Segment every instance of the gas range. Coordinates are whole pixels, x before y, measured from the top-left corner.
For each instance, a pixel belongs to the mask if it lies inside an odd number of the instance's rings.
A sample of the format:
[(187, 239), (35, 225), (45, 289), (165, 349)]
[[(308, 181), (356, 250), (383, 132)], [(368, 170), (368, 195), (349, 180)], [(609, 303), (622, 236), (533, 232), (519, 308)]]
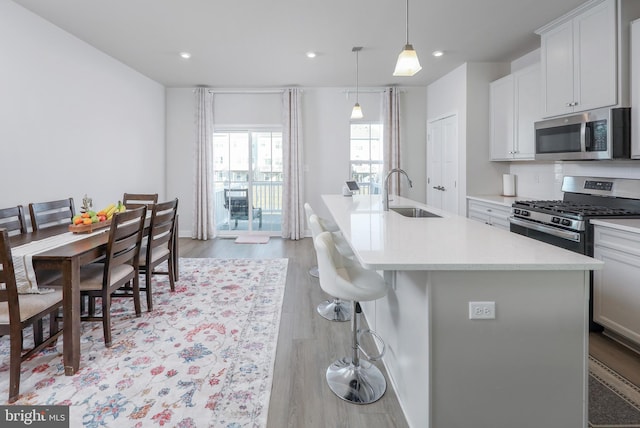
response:
[(597, 218), (640, 218), (640, 180), (611, 178), (565, 176), (562, 183), (563, 200), (518, 201), (512, 204), (511, 231), (588, 255), (592, 255), (592, 243), (590, 219)]
[(593, 205), (577, 202), (558, 200), (536, 200), (532, 201), (519, 201), (513, 204), (512, 209), (513, 216), (517, 218), (521, 218), (552, 226), (557, 226), (577, 231), (584, 231), (586, 227), (586, 222), (589, 218), (616, 217), (636, 216), (640, 215), (640, 210), (621, 208), (608, 207), (603, 205)]

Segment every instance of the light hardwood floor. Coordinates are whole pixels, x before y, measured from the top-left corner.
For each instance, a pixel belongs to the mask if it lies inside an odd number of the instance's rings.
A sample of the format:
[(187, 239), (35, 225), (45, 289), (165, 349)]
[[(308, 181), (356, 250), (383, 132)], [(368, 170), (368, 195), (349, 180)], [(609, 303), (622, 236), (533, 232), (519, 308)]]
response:
[[(328, 297), (320, 288), (318, 280), (308, 274), (309, 269), (316, 264), (315, 255), (310, 238), (294, 241), (271, 238), (268, 244), (235, 244), (233, 239), (216, 239), (209, 241), (197, 241), (189, 239), (180, 239), (179, 249), (180, 257), (253, 258), (289, 258), (289, 264), (275, 365), (274, 378), (268, 417), (268, 428), (297, 427), (313, 428), (338, 427), (351, 428), (388, 428), (408, 426), (391, 385), (380, 401), (363, 406), (346, 403), (335, 396), (327, 387), (324, 375), (327, 366), (337, 358), (348, 355), (350, 347), (349, 323), (334, 323), (321, 318), (315, 311), (316, 305)], [(590, 354), (611, 367), (640, 387), (640, 355), (601, 334), (590, 333)]]
[[(268, 428), (298, 427), (313, 428), (391, 428), (408, 426), (393, 389), (389, 383), (385, 394), (378, 402), (367, 405), (350, 404), (336, 397), (327, 386), (325, 378), (326, 368), (336, 359), (350, 355), (350, 323), (331, 322), (316, 314), (316, 305), (329, 297), (321, 290), (317, 278), (310, 277), (308, 270), (317, 263), (310, 238), (295, 241), (273, 238), (266, 244), (235, 244), (233, 239), (216, 239), (209, 241), (198, 241), (181, 238), (179, 242), (179, 256), (189, 258), (209, 257), (222, 258), (289, 258), (289, 263), (277, 349), (272, 390), (268, 416)], [(381, 364), (376, 364), (386, 374)]]
[(601, 361), (639, 387), (640, 387), (640, 356), (637, 352), (626, 347), (606, 336), (604, 334), (591, 332), (589, 336), (589, 350), (591, 355), (595, 358)]

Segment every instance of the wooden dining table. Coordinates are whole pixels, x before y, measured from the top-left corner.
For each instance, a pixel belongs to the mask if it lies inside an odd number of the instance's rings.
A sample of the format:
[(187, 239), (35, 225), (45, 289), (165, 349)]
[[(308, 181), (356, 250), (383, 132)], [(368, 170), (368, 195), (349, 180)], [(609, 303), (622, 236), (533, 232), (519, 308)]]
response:
[[(80, 268), (105, 257), (110, 228), (106, 227), (103, 233), (97, 233), (80, 240), (68, 243), (33, 255), (32, 260), (34, 268), (38, 276), (38, 281), (52, 274), (56, 276), (56, 280), (52, 284), (63, 286), (63, 360), (65, 375), (73, 375), (79, 370), (80, 362), (81, 311), (80, 296)], [(17, 235), (10, 238), (11, 246), (14, 247), (67, 232), (69, 231), (68, 225), (59, 225), (25, 234)], [(177, 264), (178, 266), (177, 239), (174, 239), (174, 274), (176, 281), (178, 275)], [(149, 217), (145, 225), (149, 227)]]

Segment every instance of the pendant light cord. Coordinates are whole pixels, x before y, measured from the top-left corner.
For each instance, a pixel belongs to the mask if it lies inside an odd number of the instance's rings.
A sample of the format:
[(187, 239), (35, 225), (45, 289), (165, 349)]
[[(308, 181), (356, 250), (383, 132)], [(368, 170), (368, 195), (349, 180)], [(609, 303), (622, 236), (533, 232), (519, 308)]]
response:
[(360, 102), (359, 101), (359, 84), (358, 80), (359, 72), (359, 50), (360, 49), (356, 50), (356, 103)]
[(409, 22), (408, 24), (409, 18), (409, 0), (406, 0), (406, 45), (410, 44), (409, 43)]

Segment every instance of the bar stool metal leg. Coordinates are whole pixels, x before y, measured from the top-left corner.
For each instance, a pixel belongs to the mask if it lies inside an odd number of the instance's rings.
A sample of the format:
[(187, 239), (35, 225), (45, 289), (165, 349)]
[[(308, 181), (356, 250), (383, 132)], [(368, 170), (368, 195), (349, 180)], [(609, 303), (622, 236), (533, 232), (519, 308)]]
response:
[(318, 314), (324, 318), (331, 321), (343, 322), (352, 319), (352, 313), (351, 306), (348, 301), (346, 302), (338, 298), (334, 298), (331, 300), (327, 300), (320, 303), (317, 307)]
[(375, 366), (366, 361), (361, 362), (359, 355), (358, 330), (357, 320), (360, 310), (358, 302), (352, 301), (352, 308), (353, 314), (351, 323), (352, 333), (352, 357), (347, 357), (337, 360), (327, 369), (326, 376), (327, 381), (330, 388), (338, 397), (346, 401), (356, 404), (370, 404), (380, 399), (384, 394), (386, 390), (386, 381), (380, 370)]

